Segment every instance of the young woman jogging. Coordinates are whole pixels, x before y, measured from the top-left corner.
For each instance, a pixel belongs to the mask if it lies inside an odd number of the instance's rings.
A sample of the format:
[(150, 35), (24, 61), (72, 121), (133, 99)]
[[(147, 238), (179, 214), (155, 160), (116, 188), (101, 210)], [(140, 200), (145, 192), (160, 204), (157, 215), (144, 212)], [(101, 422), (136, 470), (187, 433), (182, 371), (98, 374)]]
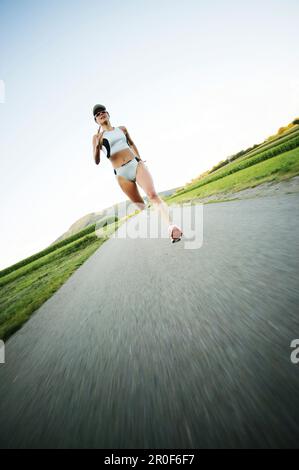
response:
[(99, 130), (92, 138), (94, 160), (97, 165), (100, 163), (100, 151), (102, 150), (111, 162), (118, 183), (122, 190), (137, 207), (142, 210), (146, 208), (146, 204), (139, 192), (137, 184), (142, 188), (153, 205), (161, 214), (168, 226), (168, 232), (172, 242), (173, 243), (181, 240), (183, 233), (179, 226), (172, 223), (168, 207), (166, 203), (159, 197), (155, 189), (152, 176), (144, 162), (141, 158), (137, 149), (126, 127), (124, 126), (112, 127), (109, 113), (104, 105), (96, 104), (93, 108), (93, 114), (95, 122), (99, 125)]

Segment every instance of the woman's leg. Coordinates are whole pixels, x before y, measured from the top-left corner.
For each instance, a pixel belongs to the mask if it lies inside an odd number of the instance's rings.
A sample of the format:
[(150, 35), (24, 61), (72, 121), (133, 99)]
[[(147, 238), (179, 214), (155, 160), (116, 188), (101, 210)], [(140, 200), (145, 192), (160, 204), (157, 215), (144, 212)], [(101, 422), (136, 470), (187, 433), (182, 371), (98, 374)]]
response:
[(140, 210), (144, 210), (146, 206), (146, 205), (142, 197), (139, 192), (138, 188), (135, 182), (128, 180), (122, 176), (116, 176), (116, 177), (118, 181), (119, 185), (123, 191), (129, 198)]
[[(142, 161), (138, 163), (136, 178), (136, 182), (140, 185), (147, 195), (150, 200), (154, 205), (157, 210), (159, 211), (166, 222), (169, 225), (173, 224), (172, 219), (168, 206), (158, 195), (155, 189), (153, 179), (146, 165)], [(172, 234), (174, 238), (179, 238), (183, 232), (179, 228), (175, 226), (173, 230)]]

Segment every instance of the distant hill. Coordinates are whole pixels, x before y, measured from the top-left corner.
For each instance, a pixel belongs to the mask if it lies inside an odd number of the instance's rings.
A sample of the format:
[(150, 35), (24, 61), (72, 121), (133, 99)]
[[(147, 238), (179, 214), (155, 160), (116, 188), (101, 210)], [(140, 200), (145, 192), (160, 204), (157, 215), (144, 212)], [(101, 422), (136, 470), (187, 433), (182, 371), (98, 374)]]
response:
[[(129, 200), (126, 200), (111, 206), (99, 212), (93, 212), (83, 216), (71, 225), (68, 230), (55, 240), (50, 246), (75, 234), (90, 225), (96, 223), (105, 216), (108, 216), (116, 214), (120, 218), (133, 212), (138, 208), (134, 206), (134, 209), (129, 211), (128, 208), (133, 203)], [(157, 193), (162, 197), (171, 196), (172, 194), (181, 187), (177, 187)], [(144, 195), (144, 199), (147, 204), (148, 198)]]

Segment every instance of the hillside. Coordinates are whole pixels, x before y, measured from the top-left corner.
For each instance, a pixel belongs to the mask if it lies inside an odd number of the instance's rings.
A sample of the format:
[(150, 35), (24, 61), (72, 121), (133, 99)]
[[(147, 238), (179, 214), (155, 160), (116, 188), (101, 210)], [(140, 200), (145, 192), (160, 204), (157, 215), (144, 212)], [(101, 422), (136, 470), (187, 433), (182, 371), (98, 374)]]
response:
[(170, 203), (180, 203), (195, 200), (200, 200), (214, 194), (225, 194), (229, 192), (235, 192), (267, 182), (275, 182), (288, 179), (299, 174), (299, 126), (296, 119), (290, 125), (285, 127), (283, 133), (280, 129), (273, 138), (267, 139), (262, 143), (249, 148), (220, 162), (210, 170), (201, 174), (180, 188), (165, 199)]
[[(105, 216), (110, 216), (116, 214), (120, 218), (131, 213), (135, 212), (136, 208), (132, 211), (128, 212), (128, 207), (132, 204), (130, 200), (126, 200), (111, 206), (99, 212), (95, 212), (85, 215), (76, 221), (70, 226), (68, 230), (55, 240), (50, 246), (75, 234), (87, 227), (91, 225), (96, 223)], [(176, 191), (181, 187), (174, 188), (159, 192), (160, 197), (164, 197), (172, 195)], [(148, 198), (144, 195), (144, 199), (147, 204)]]

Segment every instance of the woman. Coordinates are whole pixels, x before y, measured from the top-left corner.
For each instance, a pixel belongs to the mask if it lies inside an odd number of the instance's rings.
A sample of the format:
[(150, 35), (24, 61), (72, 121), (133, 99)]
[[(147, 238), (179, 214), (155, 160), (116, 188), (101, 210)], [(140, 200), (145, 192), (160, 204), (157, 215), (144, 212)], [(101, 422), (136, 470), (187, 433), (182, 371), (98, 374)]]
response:
[[(99, 125), (98, 133), (94, 135), (92, 140), (93, 146), (93, 154), (96, 165), (100, 163), (100, 150), (104, 151), (111, 162), (118, 182), (122, 190), (137, 207), (142, 210), (145, 209), (146, 205), (138, 189), (137, 184), (143, 189), (155, 208), (159, 210), (168, 225), (169, 235), (173, 243), (181, 240), (183, 233), (180, 228), (172, 223), (167, 204), (160, 198), (156, 192), (151, 174), (141, 157), (126, 127), (124, 126), (112, 127), (110, 121), (110, 115), (105, 106), (97, 104), (93, 108), (93, 114), (95, 122)], [(102, 126), (103, 131), (99, 132)]]

